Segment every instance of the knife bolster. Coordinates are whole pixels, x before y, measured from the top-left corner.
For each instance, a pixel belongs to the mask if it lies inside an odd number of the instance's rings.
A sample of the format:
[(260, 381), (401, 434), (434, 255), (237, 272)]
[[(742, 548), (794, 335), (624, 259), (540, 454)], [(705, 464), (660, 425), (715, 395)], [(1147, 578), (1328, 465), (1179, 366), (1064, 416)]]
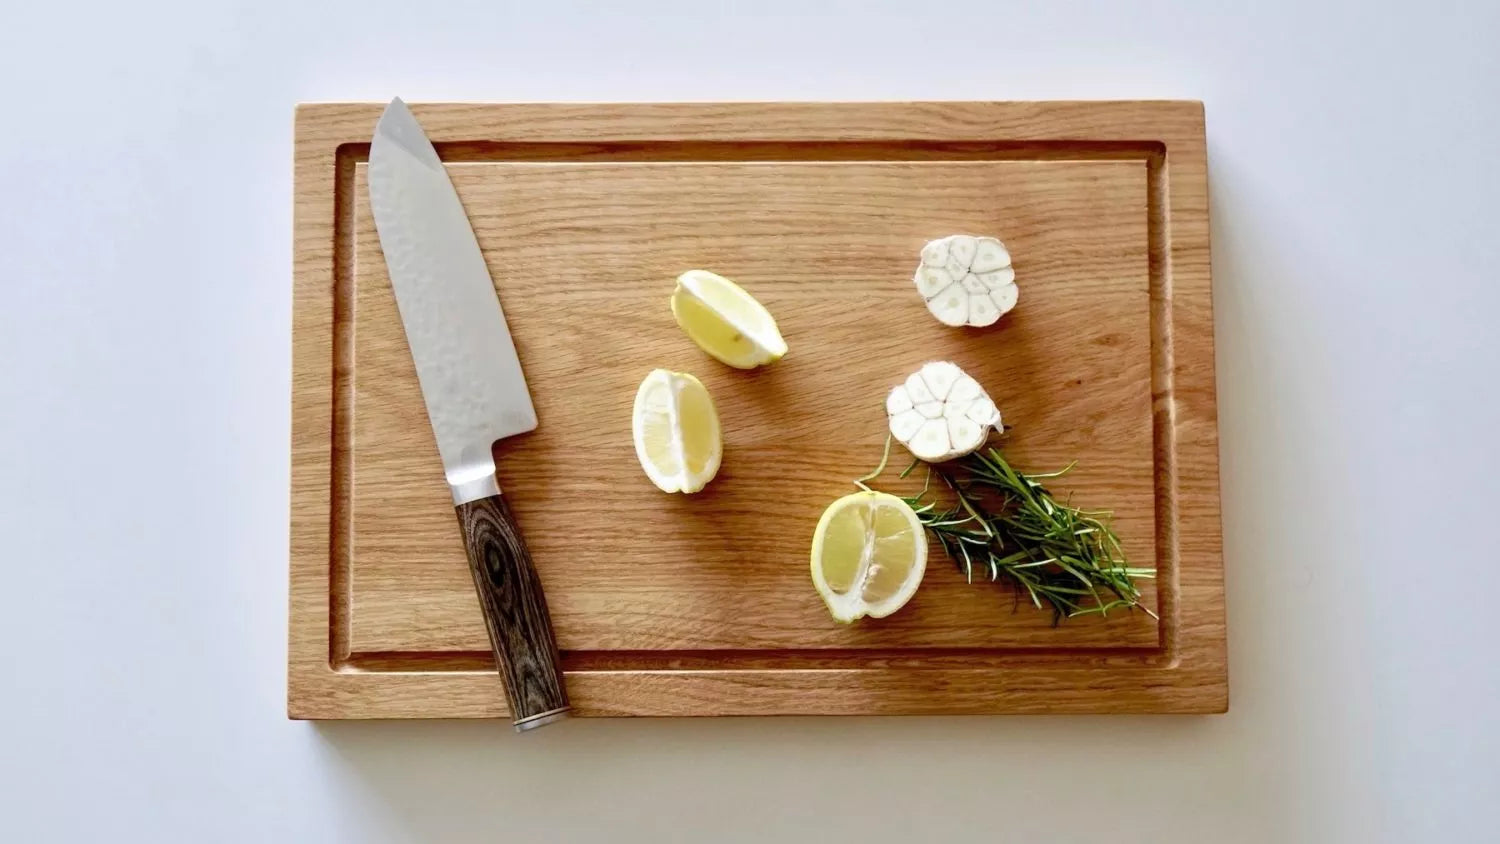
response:
[(455, 506), (459, 506), (488, 497), (501, 495), (493, 466), (487, 471), (470, 478), (462, 478), (455, 482), (450, 478), (450, 488)]

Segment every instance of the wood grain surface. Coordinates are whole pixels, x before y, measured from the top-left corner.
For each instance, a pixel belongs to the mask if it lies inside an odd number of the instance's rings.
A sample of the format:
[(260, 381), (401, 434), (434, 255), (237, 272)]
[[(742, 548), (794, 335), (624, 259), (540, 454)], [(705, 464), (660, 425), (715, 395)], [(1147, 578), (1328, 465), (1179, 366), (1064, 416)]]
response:
[(559, 656), (545, 596), (527, 544), (503, 495), (495, 495), (457, 505), (456, 510), (477, 595), (512, 717), (518, 725), (568, 711), (569, 706)]
[[(536, 432), (496, 445), (499, 475), (549, 598), (575, 714), (1221, 711), (1227, 705), (1203, 121), (1197, 103), (1045, 103), (416, 106), (468, 210), (514, 334), (541, 422)], [(294, 717), (502, 717), (505, 713), (473, 588), (368, 208), (363, 162), (380, 105), (303, 105), (297, 120), (292, 596), (289, 708)], [(885, 391), (926, 359), (955, 359), (991, 391), (1012, 429), (1000, 443), (1014, 463), (1033, 472), (1081, 461), (1062, 489), (1086, 506), (1113, 509), (1131, 563), (1160, 569), (1147, 597), (1161, 623), (1140, 612), (1054, 625), (997, 584), (971, 584), (937, 555), (915, 600), (890, 619), (847, 626), (830, 621), (806, 575), (806, 551), (820, 510), (880, 459)], [(657, 365), (694, 372), (711, 390), (724, 423), (725, 468), (703, 495), (663, 496), (640, 473), (629, 439), (630, 402), (640, 378)], [(948, 330), (928, 317), (910, 281), (923, 242), (956, 231), (997, 235), (1011, 248), (1021, 292), (1019, 307), (992, 329)], [(725, 369), (680, 334), (666, 305), (675, 275), (694, 266), (737, 279), (775, 313), (791, 348), (783, 362), (749, 373)]]

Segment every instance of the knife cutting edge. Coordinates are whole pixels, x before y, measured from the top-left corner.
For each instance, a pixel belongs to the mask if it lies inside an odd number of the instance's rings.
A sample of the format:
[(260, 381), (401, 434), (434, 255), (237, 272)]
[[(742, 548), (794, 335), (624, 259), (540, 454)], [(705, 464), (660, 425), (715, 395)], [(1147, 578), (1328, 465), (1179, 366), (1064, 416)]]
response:
[(496, 479), (492, 445), (500, 439), (533, 430), (538, 423), (525, 379), (493, 282), (463, 206), (434, 147), (406, 105), (397, 97), (385, 109), (376, 127), (368, 162), (369, 197), (379, 238), (424, 399), (457, 512), (485, 623), (518, 732), (565, 718), (569, 709), (555, 638), (542, 588), (528, 549)]

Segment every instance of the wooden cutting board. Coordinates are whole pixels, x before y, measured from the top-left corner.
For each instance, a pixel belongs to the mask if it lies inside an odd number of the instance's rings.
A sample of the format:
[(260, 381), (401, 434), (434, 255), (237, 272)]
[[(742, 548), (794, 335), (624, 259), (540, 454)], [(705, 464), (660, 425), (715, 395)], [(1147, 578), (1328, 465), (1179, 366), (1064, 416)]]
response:
[[(496, 446), (499, 476), (531, 546), (550, 604), (576, 715), (672, 715), (1223, 711), (1227, 704), (1204, 127), (1201, 105), (1187, 102), (414, 106), (450, 171), (492, 272), (541, 418), (538, 431)], [(296, 119), (294, 369), (289, 711), (294, 718), (503, 717), (507, 710), (369, 209), (365, 160), (380, 104), (302, 105)], [(819, 513), (881, 459), (887, 389), (929, 359), (954, 359), (988, 388), (1013, 428), (1000, 444), (1023, 471), (1049, 471), (1076, 459), (1079, 467), (1057, 487), (1086, 507), (1112, 509), (1131, 563), (1159, 569), (1145, 600), (1160, 617), (1124, 612), (1056, 624), (999, 583), (970, 583), (935, 549), (919, 595), (894, 617), (844, 626), (831, 621), (809, 582), (808, 547)], [(637, 384), (655, 366), (695, 372), (714, 394), (724, 426), (725, 466), (707, 492), (690, 498), (659, 493), (640, 471), (630, 440), (630, 409)], [(953, 232), (997, 235), (1011, 248), (1021, 292), (1018, 308), (990, 330), (945, 329), (927, 314), (910, 281), (922, 244)], [(666, 303), (677, 273), (700, 266), (738, 280), (775, 314), (791, 347), (783, 362), (748, 374), (707, 358), (676, 328)]]

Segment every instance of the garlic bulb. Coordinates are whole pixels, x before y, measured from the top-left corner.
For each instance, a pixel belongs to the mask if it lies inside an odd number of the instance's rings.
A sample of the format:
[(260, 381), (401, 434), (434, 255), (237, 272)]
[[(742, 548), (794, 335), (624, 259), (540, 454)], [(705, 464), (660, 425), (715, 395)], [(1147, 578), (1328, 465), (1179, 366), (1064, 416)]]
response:
[(962, 235), (952, 235), (928, 243), (923, 249), (914, 281), (930, 312), (945, 325), (982, 327), (992, 325), (1017, 304), (1018, 292), (1010, 256), (1004, 245), (997, 238)]
[(972, 453), (984, 444), (991, 429), (999, 429), (1002, 425), (999, 410), (980, 385), (952, 362), (929, 362), (890, 392), (886, 402), (890, 433), (920, 459), (930, 462), (942, 462)]

